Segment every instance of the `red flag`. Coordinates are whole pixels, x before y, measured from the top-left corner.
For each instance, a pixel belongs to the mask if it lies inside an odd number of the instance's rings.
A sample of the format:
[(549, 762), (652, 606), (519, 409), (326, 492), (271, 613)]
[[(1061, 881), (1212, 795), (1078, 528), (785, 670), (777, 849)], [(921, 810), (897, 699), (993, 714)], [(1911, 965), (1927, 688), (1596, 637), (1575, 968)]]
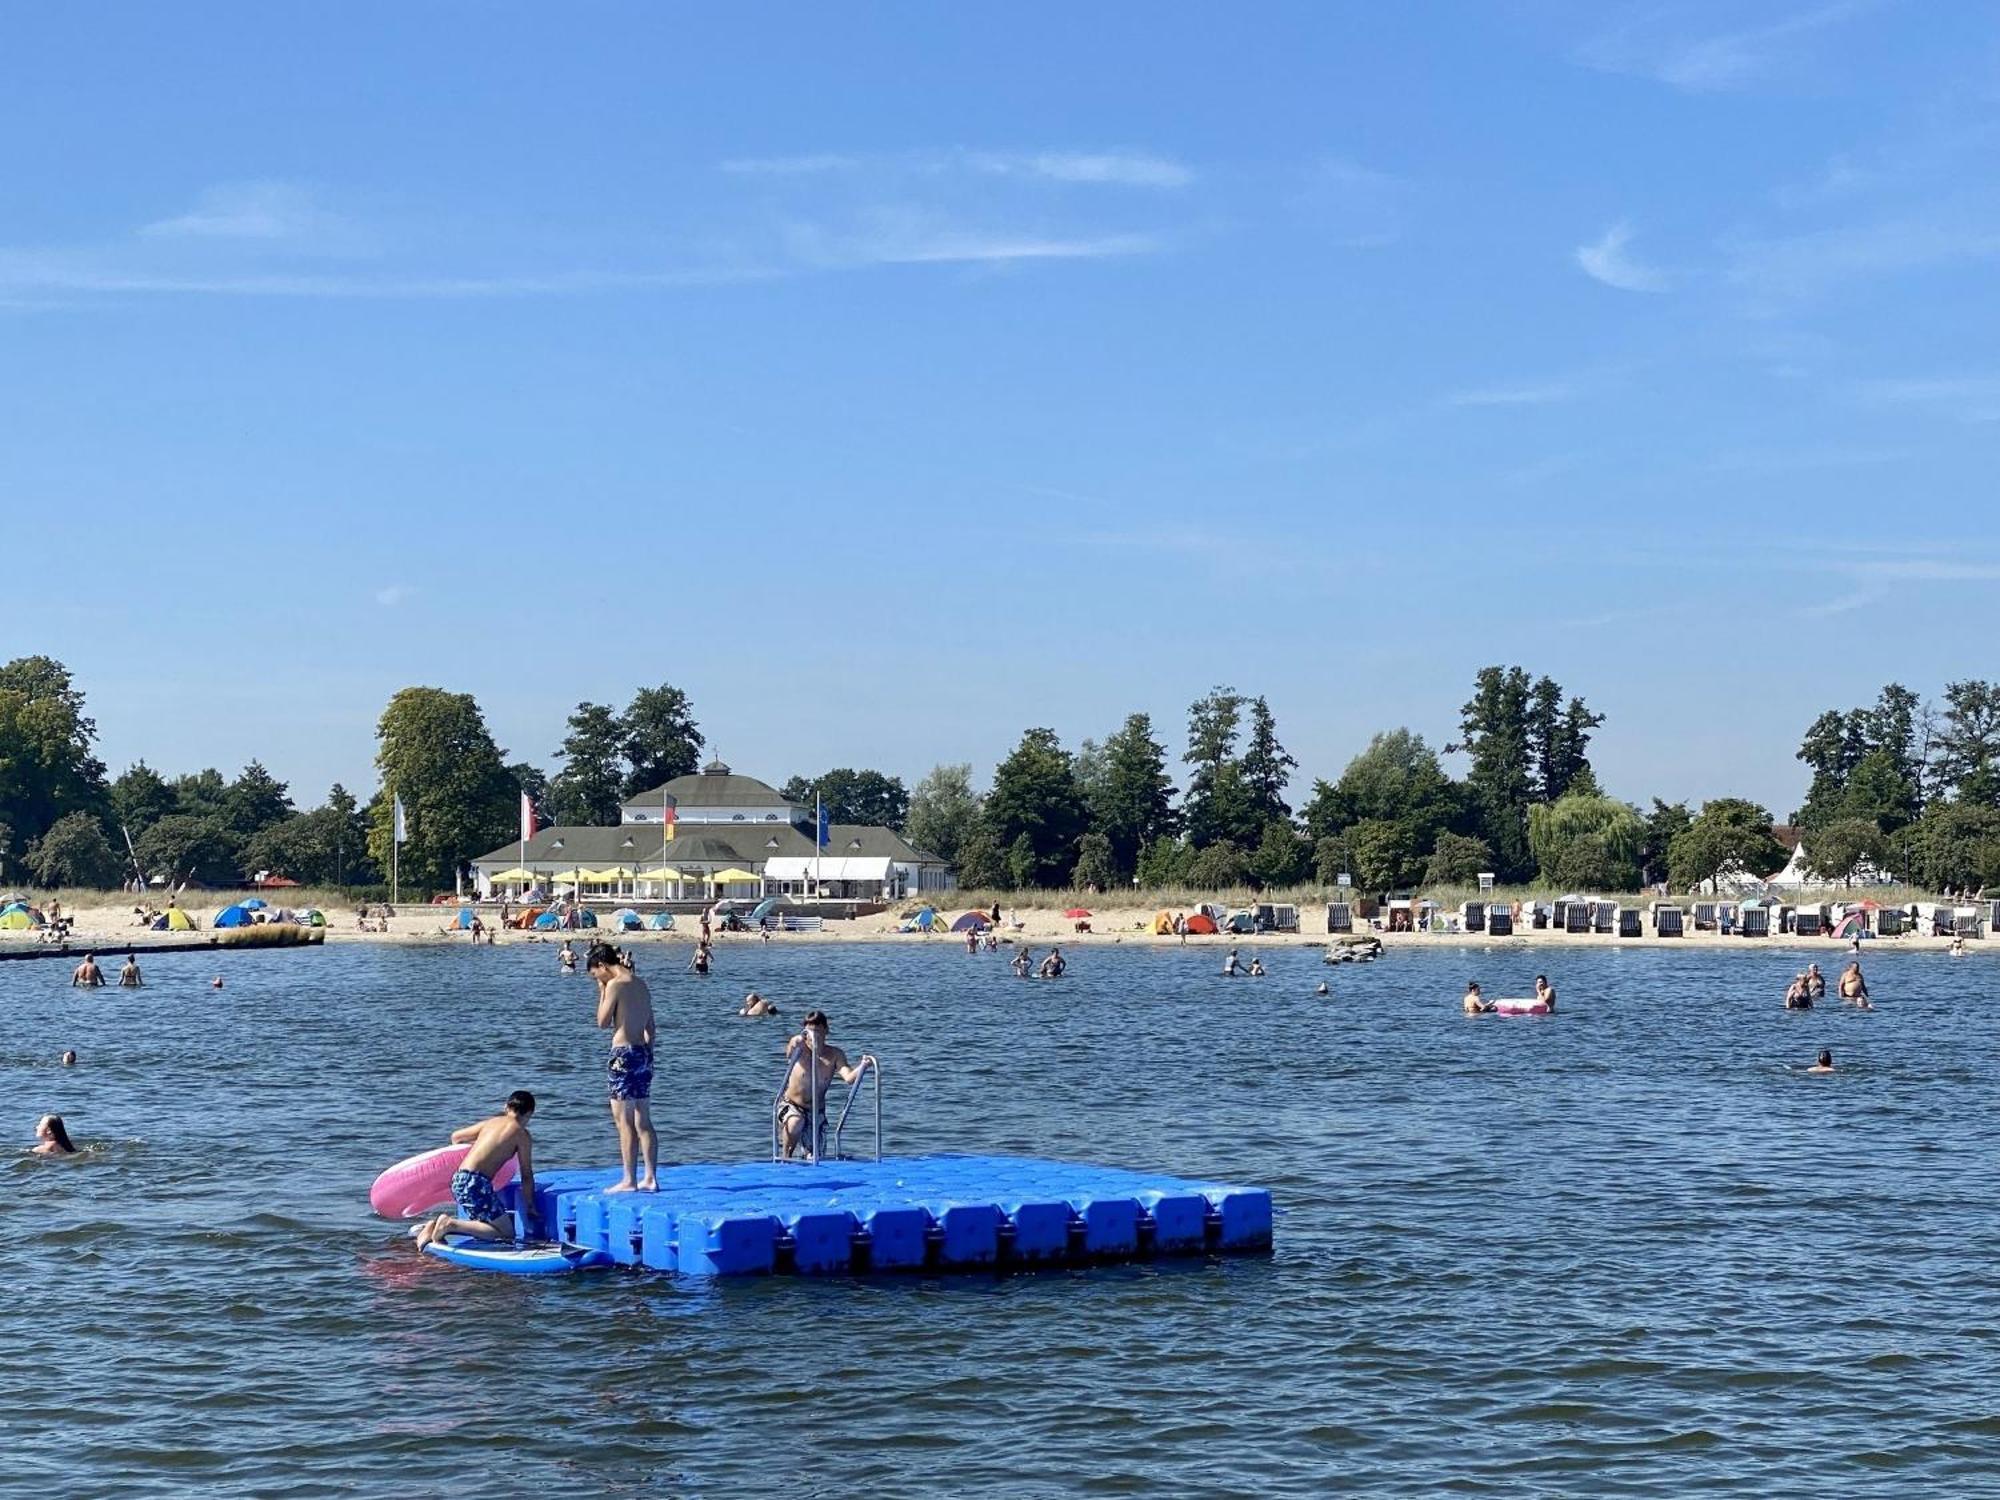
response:
[(520, 835), (523, 843), (531, 839), (536, 831), (536, 823), (532, 799), (524, 789), (520, 797)]

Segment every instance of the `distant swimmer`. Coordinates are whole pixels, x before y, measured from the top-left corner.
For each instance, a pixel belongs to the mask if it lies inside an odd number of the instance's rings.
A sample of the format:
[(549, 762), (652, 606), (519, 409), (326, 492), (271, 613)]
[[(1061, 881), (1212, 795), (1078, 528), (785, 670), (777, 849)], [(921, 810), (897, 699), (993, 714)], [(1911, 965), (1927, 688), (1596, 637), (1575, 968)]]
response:
[(747, 994), (738, 1013), (741, 1017), (754, 1017), (775, 1016), (779, 1014), (778, 1008), (754, 990)]
[(966, 935), (966, 949), (969, 954), (977, 954), (980, 946), (980, 934), (976, 928), (968, 928)]
[(36, 1133), (38, 1144), (31, 1149), (31, 1154), (47, 1156), (59, 1156), (77, 1154), (78, 1149), (71, 1140), (62, 1117), (58, 1114), (47, 1114), (37, 1122)]
[(532, 1159), (532, 1139), (527, 1126), (536, 1108), (533, 1094), (518, 1089), (509, 1095), (501, 1113), (452, 1132), (451, 1143), (471, 1145), (449, 1183), (455, 1211), (441, 1213), (420, 1227), (414, 1237), (419, 1250), (451, 1233), (483, 1240), (512, 1240), (514, 1219), (501, 1200), (493, 1180), (510, 1160), (519, 1160), (519, 1199), (524, 1219), (534, 1221), (535, 1188)]
[(577, 958), (569, 940), (565, 939), (562, 943), (558, 955), (559, 969), (565, 973), (573, 973), (576, 966)]
[(1848, 964), (1838, 980), (1838, 990), (1841, 1000), (1865, 1008), (1872, 1009), (1869, 993), (1858, 962)]
[(118, 986), (130, 988), (143, 987), (143, 979), (135, 954), (129, 953), (127, 959), (121, 968)]
[(1548, 1013), (1553, 1014), (1556, 1009), (1556, 990), (1545, 975), (1537, 975), (1535, 982), (1535, 997), (1538, 1002), (1546, 1006)]
[(1259, 956), (1254, 955), (1247, 970), (1248, 977), (1265, 977), (1266, 971)]
[(211, 988), (218, 990), (224, 988), (224, 981), (221, 975), (216, 975), (211, 982)]
[(1479, 1014), (1493, 1012), (1496, 1003), (1485, 1000), (1478, 982), (1474, 981), (1468, 983), (1462, 1002), (1462, 1009), (1467, 1014)]
[(1028, 977), (1032, 968), (1031, 949), (1024, 947), (1018, 951), (1009, 964), (1016, 976), (1024, 979)]
[(1062, 977), (1068, 966), (1059, 947), (1054, 947), (1038, 968), (1038, 976), (1044, 979), (1056, 979)]
[(1222, 972), (1224, 977), (1236, 977), (1238, 972), (1239, 964), (1238, 950), (1232, 948), (1227, 955)]
[(1813, 1002), (1810, 991), (1807, 974), (1796, 975), (1788, 987), (1784, 997), (1784, 1006), (1788, 1009), (1804, 1010), (1812, 1008)]
[(1953, 957), (1961, 957), (1966, 956), (1968, 952), (1963, 937), (1955, 936), (1948, 947), (1947, 955)]
[(1323, 980), (1317, 984), (1315, 993), (1319, 996), (1327, 996), (1330, 992), (1328, 984)]
[(88, 954), (72, 973), (72, 987), (103, 987), (105, 980), (93, 954)]
[(1825, 1074), (1836, 1070), (1830, 1049), (1822, 1049), (1818, 1056), (1816, 1063), (1804, 1070), (1808, 1073)]
[(1825, 998), (1826, 981), (1816, 962), (1810, 964), (1802, 977), (1807, 985), (1808, 999), (1815, 1001)]
[(65, 1050), (61, 1055), (60, 1061), (62, 1066), (74, 1066), (77, 1062), (77, 1053), (73, 1050)]
[[(649, 988), (620, 962), (617, 950), (607, 943), (594, 943), (586, 957), (586, 969), (599, 986), (596, 1025), (613, 1033), (607, 1072), (610, 1109), (618, 1133), (623, 1177), (607, 1191), (652, 1191), (656, 1189), (657, 1137), (650, 1115), (649, 1100), (654, 1068), (654, 1052), (657, 1036)], [(643, 1158), (643, 1176), (635, 1177), (635, 1162)]]

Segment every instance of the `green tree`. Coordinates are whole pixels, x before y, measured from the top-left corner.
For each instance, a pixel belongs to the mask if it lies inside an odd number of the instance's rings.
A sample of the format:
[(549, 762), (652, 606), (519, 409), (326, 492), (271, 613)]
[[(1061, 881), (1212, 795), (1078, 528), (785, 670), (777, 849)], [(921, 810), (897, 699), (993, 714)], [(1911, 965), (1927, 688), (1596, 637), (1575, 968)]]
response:
[(157, 819), (177, 810), (177, 800), (173, 787), (141, 760), (127, 769), (110, 785), (109, 798), (114, 820), (135, 838)]
[(376, 764), (382, 784), (369, 812), (369, 853), (381, 869), (391, 868), (393, 848), (392, 798), (399, 795), (406, 809), (408, 840), (402, 847), (399, 869), (412, 886), (451, 887), (462, 862), (518, 837), (518, 790), (472, 696), (428, 687), (411, 687), (395, 693), (379, 720)]
[(1523, 668), (1483, 667), (1476, 676), (1474, 696), (1462, 707), (1459, 740), (1446, 749), (1465, 753), (1471, 761), (1465, 784), (1477, 828), (1495, 852), (1496, 872), (1504, 882), (1519, 881), (1531, 871), (1532, 862), (1527, 840), (1527, 809), (1536, 793), (1529, 743), (1529, 708), (1532, 684)]
[(1186, 883), (1199, 890), (1215, 892), (1244, 887), (1249, 881), (1249, 866), (1243, 851), (1233, 842), (1221, 841), (1191, 852), (1183, 871)]
[(998, 845), (983, 818), (974, 817), (956, 851), (956, 866), (961, 886), (972, 889), (1006, 889), (1012, 886), (1007, 864), (1006, 852)]
[(1350, 761), (1337, 782), (1317, 781), (1303, 812), (1307, 833), (1315, 841), (1338, 835), (1365, 819), (1402, 824), (1415, 848), (1428, 849), (1454, 818), (1456, 794), (1436, 755), (1419, 734), (1400, 728), (1372, 736), (1368, 747)]
[(78, 811), (65, 814), (28, 851), (26, 863), (37, 883), (48, 887), (115, 888), (120, 882), (124, 860), (110, 844), (100, 819), (91, 813)]
[(1336, 836), (1324, 836), (1312, 844), (1314, 877), (1322, 886), (1335, 886), (1342, 874), (1348, 875), (1351, 881), (1350, 856), (1346, 840)]
[(1885, 833), (1892, 833), (1914, 821), (1918, 813), (1918, 789), (1907, 776), (1896, 755), (1885, 749), (1874, 749), (1863, 755), (1850, 772), (1836, 802), (1838, 816), (1830, 821), (1865, 821)]
[(1029, 889), (1040, 885), (1041, 866), (1031, 835), (1025, 831), (1017, 835), (1008, 847), (1006, 855), (1006, 870), (1009, 887), (1016, 889)]
[(84, 698), (61, 663), (43, 655), (16, 659), (0, 667), (0, 821), (10, 826), (17, 840), (36, 840), (69, 812), (100, 812), (106, 805), (105, 767), (95, 756), (96, 725), (84, 712)]
[(1668, 879), (1668, 853), (1672, 840), (1691, 827), (1693, 819), (1690, 810), (1683, 801), (1669, 804), (1655, 797), (1651, 811), (1645, 818), (1645, 832), (1639, 855), (1642, 881), (1648, 883)]
[(1493, 852), (1483, 839), (1447, 831), (1437, 835), (1432, 852), (1424, 868), (1423, 880), (1426, 885), (1438, 886), (1465, 885), (1475, 882), (1480, 874), (1492, 871)]
[(1937, 735), (1937, 771), (1939, 780), (1960, 802), (2000, 809), (2000, 683), (1980, 680), (1967, 680), (1948, 684), (1945, 690), (1945, 705)]
[(1218, 781), (1226, 769), (1235, 765), (1235, 751), (1245, 699), (1231, 687), (1219, 686), (1190, 706), (1186, 763), (1190, 769), (1188, 788), (1184, 802), (1184, 820), (1190, 842), (1198, 847), (1255, 821), (1241, 788), (1239, 773), (1235, 805), (1219, 816), (1213, 806)]
[(965, 872), (963, 847), (980, 820), (981, 801), (972, 788), (969, 763), (936, 765), (912, 790), (902, 831), (907, 841), (920, 850), (933, 853), (958, 870), (962, 882), (975, 886), (992, 883), (972, 880)]
[[(1071, 761), (1052, 729), (1038, 728), (1028, 730), (1015, 750), (996, 768), (992, 789), (986, 798), (983, 814), (997, 844), (1009, 850), (1010, 874), (1018, 885), (1058, 885), (1070, 872), (1077, 856), (1077, 840), (1085, 829), (1087, 816), (1075, 783)], [(1025, 879), (1017, 859), (1023, 838), (1032, 860)]]
[(551, 779), (546, 772), (530, 763), (523, 761), (506, 766), (506, 773), (514, 786), (517, 810), (519, 797), (523, 792), (528, 795), (537, 828), (547, 827), (559, 821), (551, 815)]
[(1249, 872), (1258, 886), (1267, 889), (1287, 887), (1301, 883), (1310, 872), (1312, 861), (1312, 847), (1284, 818), (1274, 818), (1266, 824), (1259, 842), (1248, 858)]
[(1077, 843), (1078, 857), (1069, 882), (1075, 888), (1108, 891), (1118, 884), (1119, 876), (1114, 860), (1110, 840), (1104, 833), (1093, 830), (1082, 835)]
[(781, 795), (788, 801), (811, 807), (817, 793), (824, 805), (830, 822), (880, 826), (901, 832), (910, 813), (910, 794), (901, 779), (872, 769), (841, 768), (827, 771), (817, 778), (794, 776), (781, 788)]
[(1417, 884), (1425, 871), (1425, 859), (1404, 825), (1386, 820), (1365, 819), (1347, 829), (1344, 836), (1352, 862), (1350, 869), (1358, 889), (1366, 891), (1387, 891), (1411, 888)]
[(1243, 754), (1239, 763), (1242, 783), (1260, 823), (1289, 818), (1292, 811), (1283, 794), (1298, 763), (1278, 742), (1274, 716), (1262, 695), (1248, 701), (1250, 723)]
[(1192, 852), (1185, 843), (1174, 837), (1161, 836), (1149, 842), (1139, 854), (1136, 872), (1142, 887), (1155, 888), (1187, 884), (1187, 868)]
[(1890, 839), (1877, 822), (1868, 818), (1845, 818), (1832, 821), (1813, 831), (1805, 843), (1805, 863), (1812, 874), (1822, 880), (1849, 883), (1869, 866), (1878, 871), (1887, 866), (1890, 856)]
[(630, 738), (625, 722), (607, 705), (581, 701), (567, 720), (569, 732), (557, 752), (564, 766), (548, 783), (549, 812), (556, 825), (606, 826), (619, 822), (622, 786), (621, 763)]
[(1668, 852), (1669, 878), (1675, 886), (1690, 889), (1704, 881), (1741, 872), (1761, 878), (1780, 870), (1789, 856), (1772, 834), (1772, 818), (1766, 808), (1741, 798), (1720, 798), (1706, 802), (1687, 830), (1673, 839)]
[(276, 824), (292, 816), (295, 810), (289, 797), (287, 785), (276, 780), (259, 761), (252, 760), (221, 794), (221, 809), (224, 820), (239, 840), (246, 840), (265, 828)]
[(1640, 881), (1640, 861), (1645, 842), (1646, 823), (1637, 810), (1609, 797), (1573, 792), (1552, 803), (1536, 803), (1529, 808), (1529, 840), (1542, 880), (1554, 885), (1622, 890), (1636, 890)]
[(138, 858), (149, 877), (164, 877), (174, 886), (192, 880), (210, 886), (234, 885), (241, 878), (238, 857), (240, 843), (218, 816), (174, 813), (156, 820), (135, 842)]
[(630, 767), (623, 787), (627, 797), (697, 771), (704, 742), (686, 694), (669, 684), (638, 691), (622, 717), (626, 732), (625, 756)]
[(1241, 762), (1231, 760), (1218, 767), (1199, 802), (1191, 797), (1184, 824), (1188, 841), (1198, 849), (1213, 843), (1229, 843), (1241, 849), (1256, 844), (1268, 819), (1260, 807), (1260, 799), (1246, 779)]
[(2000, 885), (2000, 809), (1960, 800), (1932, 802), (1921, 819), (1897, 841), (1907, 868), (1895, 872), (1934, 891), (1975, 889)]
[(246, 842), (242, 855), (243, 872), (254, 878), (260, 871), (283, 875), (309, 884), (334, 886), (373, 883), (381, 877), (366, 855), (366, 828), (352, 795), (337, 783), (330, 791), (326, 804), (263, 829)]
[(1538, 801), (1551, 804), (1576, 789), (1594, 794), (1597, 785), (1586, 753), (1592, 732), (1604, 722), (1604, 715), (1591, 713), (1579, 697), (1571, 697), (1565, 705), (1560, 686), (1545, 675), (1530, 688), (1525, 735), (1532, 764), (1533, 794)]
[[(1892, 829), (1916, 817), (1928, 778), (1923, 737), (1929, 727), (1916, 694), (1893, 682), (1882, 689), (1875, 704), (1845, 712), (1830, 710), (1818, 716), (1807, 730), (1796, 756), (1813, 771), (1806, 799), (1796, 817), (1801, 826), (1812, 831), (1842, 818), (1871, 818)], [(1850, 797), (1850, 783), (1860, 774), (1863, 788)]]
[(1114, 867), (1121, 873), (1135, 870), (1140, 852), (1158, 839), (1173, 836), (1180, 824), (1173, 805), (1175, 789), (1167, 773), (1167, 750), (1155, 737), (1149, 715), (1137, 712), (1127, 717), (1122, 727), (1105, 741), (1100, 753), (1101, 766), (1085, 796), (1094, 827), (1109, 839)]

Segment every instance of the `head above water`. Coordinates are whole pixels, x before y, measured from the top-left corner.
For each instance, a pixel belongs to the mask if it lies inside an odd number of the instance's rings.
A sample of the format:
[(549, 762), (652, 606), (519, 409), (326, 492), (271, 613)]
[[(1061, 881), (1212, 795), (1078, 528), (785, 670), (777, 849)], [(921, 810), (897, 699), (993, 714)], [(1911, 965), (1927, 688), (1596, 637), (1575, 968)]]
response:
[(586, 969), (593, 971), (604, 969), (614, 969), (620, 966), (620, 956), (616, 947), (610, 943), (600, 941), (592, 944), (586, 953)]
[(51, 1113), (42, 1117), (37, 1123), (36, 1132), (38, 1138), (53, 1142), (63, 1153), (75, 1153), (77, 1149), (72, 1142), (62, 1117), (58, 1114)]
[(518, 1119), (524, 1120), (532, 1116), (536, 1108), (536, 1100), (531, 1092), (524, 1090), (514, 1090), (506, 1099), (504, 1108)]
[(60, 1061), (63, 1066), (74, 1066), (77, 1060), (77, 1053), (73, 1050), (65, 1050), (61, 1055)]
[(1818, 1056), (1817, 1066), (1829, 1068), (1833, 1066), (1833, 1057), (1830, 1049), (1822, 1049)]

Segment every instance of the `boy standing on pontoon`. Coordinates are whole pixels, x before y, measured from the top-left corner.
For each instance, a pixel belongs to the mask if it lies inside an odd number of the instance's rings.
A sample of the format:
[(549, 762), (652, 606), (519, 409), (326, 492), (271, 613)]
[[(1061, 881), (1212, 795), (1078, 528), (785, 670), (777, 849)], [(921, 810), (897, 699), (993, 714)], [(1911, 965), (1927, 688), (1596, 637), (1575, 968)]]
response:
[[(608, 1192), (656, 1190), (657, 1138), (650, 1116), (649, 1099), (654, 1068), (655, 1020), (649, 989), (624, 963), (614, 945), (598, 941), (587, 951), (586, 969), (599, 986), (595, 1025), (613, 1032), (607, 1073), (610, 1110), (618, 1132), (623, 1176)], [(643, 1158), (643, 1175), (635, 1178), (635, 1158)]]

